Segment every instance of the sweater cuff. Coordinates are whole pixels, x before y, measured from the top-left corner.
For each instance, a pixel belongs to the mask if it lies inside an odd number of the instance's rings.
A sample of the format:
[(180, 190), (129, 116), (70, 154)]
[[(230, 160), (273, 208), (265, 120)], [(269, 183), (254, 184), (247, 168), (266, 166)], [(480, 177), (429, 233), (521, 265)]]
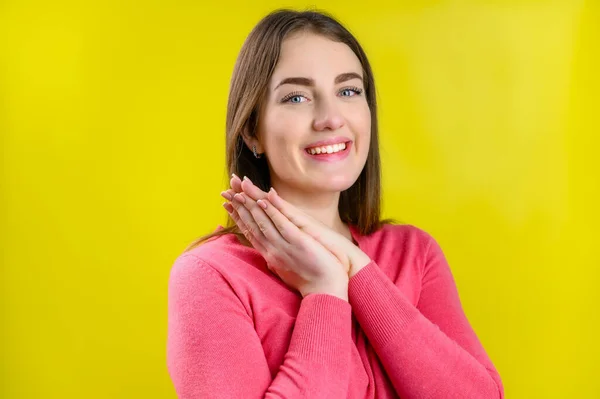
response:
[(348, 302), (335, 296), (327, 294), (316, 293), (307, 296), (302, 300), (294, 328), (295, 339), (293, 348), (303, 359), (311, 359), (315, 358), (328, 364), (335, 363), (344, 358), (341, 354), (349, 354), (351, 338), (352, 318), (352, 308)]
[(396, 285), (387, 277), (373, 260), (349, 280), (349, 286), (348, 291), (349, 301), (356, 316), (363, 329), (370, 332), (371, 338), (384, 345), (388, 342), (397, 338), (398, 334), (403, 332), (409, 324), (417, 318), (420, 313), (410, 302)]

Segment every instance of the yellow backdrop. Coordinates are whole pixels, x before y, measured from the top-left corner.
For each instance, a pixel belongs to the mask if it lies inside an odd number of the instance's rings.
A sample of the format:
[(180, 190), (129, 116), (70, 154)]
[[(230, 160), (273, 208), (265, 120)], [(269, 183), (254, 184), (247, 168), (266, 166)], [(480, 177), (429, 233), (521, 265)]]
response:
[(190, 241), (226, 220), (219, 193), (224, 187), (224, 119), (229, 80), (238, 50), (250, 29), (268, 11), (283, 6), (323, 8), (340, 18), (357, 35), (371, 59), (378, 85), (384, 173), (384, 214), (421, 227), (437, 237), (452, 266), (467, 315), (502, 376), (509, 398), (592, 398), (600, 396), (598, 326), (600, 253), (597, 249), (600, 194), (599, 184), (600, 2), (569, 0), (407, 1), (217, 2), (212, 6), (200, 1), (125, 2), (118, 0), (90, 2), (6, 0), (0, 6), (0, 123), (2, 158), (0, 225), (2, 234), (0, 396), (6, 398), (175, 398), (165, 365), (167, 279), (172, 262)]

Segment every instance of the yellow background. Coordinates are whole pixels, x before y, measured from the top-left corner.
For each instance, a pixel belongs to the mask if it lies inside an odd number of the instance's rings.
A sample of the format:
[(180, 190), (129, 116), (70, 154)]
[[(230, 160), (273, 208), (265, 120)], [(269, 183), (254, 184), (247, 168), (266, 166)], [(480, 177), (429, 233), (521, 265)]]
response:
[(597, 248), (599, 218), (600, 1), (421, 1), (216, 2), (212, 6), (200, 1), (88, 2), (6, 0), (0, 4), (0, 123), (2, 158), (0, 223), (2, 236), (0, 394), (1, 398), (175, 398), (165, 365), (167, 279), (172, 262), (190, 241), (226, 220), (219, 193), (224, 186), (224, 122), (229, 79), (239, 47), (254, 24), (270, 10), (282, 6), (323, 8), (340, 18), (360, 39), (374, 67), (380, 104), (385, 214), (428, 230), (442, 244), (455, 275), (465, 311), (501, 375), (509, 398), (600, 398), (598, 326), (600, 252)]

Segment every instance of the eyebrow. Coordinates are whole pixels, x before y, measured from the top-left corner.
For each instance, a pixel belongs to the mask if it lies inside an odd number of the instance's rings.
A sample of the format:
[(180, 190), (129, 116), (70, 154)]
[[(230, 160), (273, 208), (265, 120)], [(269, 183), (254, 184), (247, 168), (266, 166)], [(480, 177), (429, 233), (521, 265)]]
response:
[[(292, 84), (312, 87), (315, 85), (315, 81), (313, 79), (304, 77), (291, 77), (282, 79), (280, 82), (274, 89), (275, 90), (279, 87), (285, 84)], [(349, 72), (338, 75), (333, 82), (336, 84), (342, 83), (349, 80), (356, 79), (363, 80), (363, 77), (357, 73), (353, 72)]]

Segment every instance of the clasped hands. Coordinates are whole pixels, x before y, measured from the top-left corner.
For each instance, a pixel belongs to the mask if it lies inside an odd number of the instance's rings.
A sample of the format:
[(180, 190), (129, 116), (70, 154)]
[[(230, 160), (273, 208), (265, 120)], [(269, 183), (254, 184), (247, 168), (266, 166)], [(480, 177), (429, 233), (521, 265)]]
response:
[(328, 293), (347, 300), (347, 290), (348, 280), (371, 261), (365, 253), (348, 239), (281, 198), (273, 188), (267, 193), (256, 186), (246, 177), (242, 180), (234, 174), (230, 181), (231, 189), (221, 192), (222, 196), (229, 201), (223, 205), (249, 242), (266, 260), (268, 268), (277, 275), (287, 284), (298, 290), (304, 296), (313, 293)]

